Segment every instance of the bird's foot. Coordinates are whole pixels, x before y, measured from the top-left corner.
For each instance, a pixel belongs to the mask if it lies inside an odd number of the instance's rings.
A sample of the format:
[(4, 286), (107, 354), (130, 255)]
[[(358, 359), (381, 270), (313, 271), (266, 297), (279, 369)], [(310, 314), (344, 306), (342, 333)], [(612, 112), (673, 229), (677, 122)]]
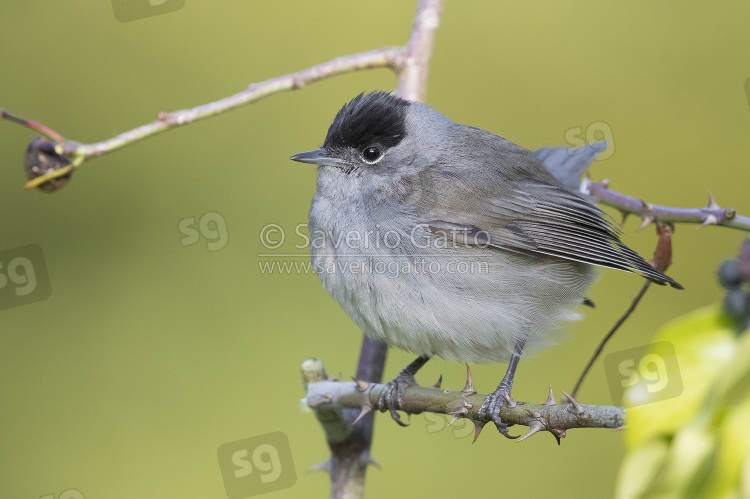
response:
[(511, 386), (503, 381), (493, 393), (487, 396), (483, 402), (478, 412), (481, 418), (485, 418), (488, 413), (500, 433), (508, 439), (515, 439), (520, 436), (511, 436), (508, 432), (508, 428), (513, 425), (506, 424), (499, 416), (499, 411), (504, 405), (510, 408), (514, 407), (518, 404), (510, 397)]
[(415, 378), (413, 373), (409, 372), (407, 367), (399, 373), (396, 378), (386, 384), (378, 399), (378, 406), (381, 412), (389, 411), (393, 420), (401, 426), (409, 426), (401, 420), (401, 416), (396, 412), (403, 406), (403, 394), (406, 387), (415, 386), (419, 386)]

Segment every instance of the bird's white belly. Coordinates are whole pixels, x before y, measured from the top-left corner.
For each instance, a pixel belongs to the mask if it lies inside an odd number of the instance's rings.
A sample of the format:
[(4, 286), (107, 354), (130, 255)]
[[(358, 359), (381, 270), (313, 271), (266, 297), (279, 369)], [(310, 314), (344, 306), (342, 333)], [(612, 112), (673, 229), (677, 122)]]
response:
[(564, 321), (575, 320), (579, 316), (570, 309), (581, 302), (585, 285), (566, 290), (559, 283), (549, 282), (539, 285), (540, 275), (560, 275), (561, 269), (541, 269), (523, 279), (503, 271), (516, 255), (505, 255), (491, 250), (467, 249), (446, 252), (441, 256), (421, 254), (409, 257), (380, 252), (358, 253), (327, 247), (325, 251), (313, 252), (313, 262), (323, 285), (362, 330), (370, 336), (419, 355), (437, 355), (446, 359), (480, 363), (508, 361), (518, 339), (524, 339), (527, 345), (526, 352), (532, 352), (557, 341)]
[[(572, 309), (581, 303), (593, 275), (590, 267), (560, 259), (520, 255), (488, 248), (473, 248), (450, 245), (438, 248), (424, 242), (435, 238), (422, 229), (414, 231), (415, 222), (402, 213), (397, 224), (390, 220), (382, 220), (353, 200), (315, 195), (310, 215), (311, 249), (312, 263), (323, 285), (362, 330), (368, 335), (419, 355), (437, 355), (446, 359), (477, 363), (506, 362), (520, 339), (526, 342), (525, 353), (531, 353), (558, 341), (564, 332), (566, 322), (580, 318)], [(398, 236), (397, 244), (383, 244), (389, 234)], [(343, 188), (328, 190), (340, 193)]]

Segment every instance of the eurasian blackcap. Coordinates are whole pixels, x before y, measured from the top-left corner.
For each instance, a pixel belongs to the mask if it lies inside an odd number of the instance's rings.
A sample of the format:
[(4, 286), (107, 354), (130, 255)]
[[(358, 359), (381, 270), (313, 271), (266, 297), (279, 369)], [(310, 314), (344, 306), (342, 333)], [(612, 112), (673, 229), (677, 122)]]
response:
[(515, 370), (522, 353), (536, 350), (558, 341), (566, 323), (580, 318), (577, 307), (589, 303), (584, 292), (594, 279), (593, 265), (636, 273), (655, 283), (682, 289), (678, 283), (656, 270), (620, 241), (618, 225), (606, 214), (556, 178), (532, 152), (484, 130), (454, 122), (425, 104), (410, 102), (386, 92), (374, 92), (357, 96), (339, 111), (329, 129), (322, 149), (294, 155), (292, 160), (319, 165), (317, 187), (309, 215), (312, 263), (326, 289), (367, 335), (421, 356), (388, 384), (381, 397), (381, 410), (389, 409), (396, 422), (404, 387), (415, 383), (414, 374), (432, 356), (471, 363), (509, 362), (507, 373), (495, 392), (486, 399), (481, 412), (489, 411), (498, 428), (507, 436), (504, 424), (496, 414), (506, 394), (510, 395)]

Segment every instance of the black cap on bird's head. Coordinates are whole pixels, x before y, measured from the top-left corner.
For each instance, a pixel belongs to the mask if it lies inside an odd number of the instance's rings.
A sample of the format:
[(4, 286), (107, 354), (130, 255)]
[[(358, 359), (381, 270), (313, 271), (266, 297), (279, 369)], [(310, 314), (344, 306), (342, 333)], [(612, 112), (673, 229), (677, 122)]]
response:
[(343, 106), (336, 116), (328, 131), (324, 144), (325, 148), (330, 149), (347, 147), (360, 148), (376, 143), (386, 147), (392, 147), (400, 143), (406, 133), (405, 122), (406, 108), (410, 103), (398, 97), (391, 93), (376, 91), (366, 95), (362, 93)]
[(348, 147), (362, 152), (373, 147), (383, 149), (397, 146), (406, 135), (406, 110), (410, 103), (391, 93), (380, 91), (376, 91), (368, 94), (361, 93), (340, 109), (329, 129), (323, 147), (317, 150), (298, 154), (290, 158), (293, 160), (308, 163), (336, 166), (341, 162), (339, 153)]

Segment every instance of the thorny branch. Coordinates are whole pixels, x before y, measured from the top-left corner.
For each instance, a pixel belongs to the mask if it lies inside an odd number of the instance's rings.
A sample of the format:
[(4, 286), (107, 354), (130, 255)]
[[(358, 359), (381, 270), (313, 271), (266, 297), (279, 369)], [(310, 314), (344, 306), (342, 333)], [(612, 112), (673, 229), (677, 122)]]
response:
[[(563, 391), (567, 403), (562, 405), (556, 404), (551, 385), (545, 402), (537, 404), (515, 401), (509, 395), (498, 413), (506, 424), (528, 426), (527, 430), (521, 441), (540, 431), (550, 432), (558, 442), (566, 436), (566, 430), (573, 428), (597, 428), (620, 429), (624, 426), (625, 412), (622, 407), (585, 405)], [(467, 364), (467, 380), (464, 389), (456, 391), (440, 388), (440, 380), (434, 387), (407, 387), (404, 391), (403, 404), (398, 408), (410, 414), (429, 412), (447, 414), (453, 417), (448, 427), (460, 418), (470, 419), (475, 426), (475, 442), (486, 423), (491, 422), (491, 415), (480, 416), (478, 410), (487, 395), (477, 393), (474, 388), (470, 369)], [(352, 382), (327, 379), (324, 375), (317, 377), (317, 381), (308, 383), (306, 401), (324, 423), (339, 432), (341, 427), (336, 421), (335, 412), (341, 409), (359, 409), (361, 418), (378, 409), (378, 398), (385, 385), (356, 380)], [(319, 363), (316, 359), (311, 359), (302, 364)]]
[(580, 189), (585, 193), (592, 195), (601, 203), (619, 210), (623, 215), (623, 221), (630, 214), (635, 214), (642, 219), (641, 229), (656, 221), (668, 223), (695, 223), (703, 226), (716, 225), (728, 227), (746, 231), (750, 231), (750, 217), (737, 214), (735, 209), (720, 207), (709, 190), (709, 204), (703, 208), (684, 208), (660, 206), (609, 189), (609, 180), (604, 180), (596, 184), (585, 178)]

